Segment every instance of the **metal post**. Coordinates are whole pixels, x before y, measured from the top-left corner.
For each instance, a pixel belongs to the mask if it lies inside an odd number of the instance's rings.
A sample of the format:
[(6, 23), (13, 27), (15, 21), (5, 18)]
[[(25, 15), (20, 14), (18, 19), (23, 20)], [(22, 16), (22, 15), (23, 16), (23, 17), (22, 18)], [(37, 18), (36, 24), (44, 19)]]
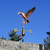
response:
[(24, 36), (22, 36), (22, 42), (24, 42)]

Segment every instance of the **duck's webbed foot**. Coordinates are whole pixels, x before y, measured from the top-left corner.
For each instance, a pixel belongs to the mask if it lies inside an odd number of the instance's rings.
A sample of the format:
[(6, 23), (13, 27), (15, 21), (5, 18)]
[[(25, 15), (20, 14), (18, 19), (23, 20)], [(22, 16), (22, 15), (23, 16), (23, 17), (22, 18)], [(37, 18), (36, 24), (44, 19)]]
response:
[(21, 23), (24, 25), (25, 23), (26, 22)]

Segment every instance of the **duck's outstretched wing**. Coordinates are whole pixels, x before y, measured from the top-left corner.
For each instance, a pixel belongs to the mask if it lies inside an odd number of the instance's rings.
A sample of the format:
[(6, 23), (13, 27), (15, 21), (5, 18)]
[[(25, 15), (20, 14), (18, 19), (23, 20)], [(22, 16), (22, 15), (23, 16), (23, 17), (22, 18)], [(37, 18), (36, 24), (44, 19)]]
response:
[(36, 7), (33, 8), (27, 11), (27, 13), (25, 14), (27, 18), (33, 13)]

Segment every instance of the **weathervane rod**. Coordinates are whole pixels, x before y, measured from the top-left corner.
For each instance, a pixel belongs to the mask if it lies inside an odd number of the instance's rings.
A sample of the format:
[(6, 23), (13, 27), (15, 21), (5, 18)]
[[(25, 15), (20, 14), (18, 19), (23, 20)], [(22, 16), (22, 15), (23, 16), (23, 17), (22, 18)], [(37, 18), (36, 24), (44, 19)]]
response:
[(24, 37), (22, 35), (22, 42), (24, 42)]

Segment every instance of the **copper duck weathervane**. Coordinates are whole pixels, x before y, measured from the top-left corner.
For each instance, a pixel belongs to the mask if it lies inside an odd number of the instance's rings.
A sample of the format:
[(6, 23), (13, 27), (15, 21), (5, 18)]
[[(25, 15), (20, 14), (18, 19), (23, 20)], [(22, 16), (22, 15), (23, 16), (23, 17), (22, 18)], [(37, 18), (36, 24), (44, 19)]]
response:
[[(33, 7), (33, 8), (27, 11), (28, 12), (24, 14), (23, 12), (19, 12), (18, 14), (19, 16), (19, 14), (22, 15), (22, 19), (24, 19), (25, 21), (25, 22), (22, 20), (22, 30), (19, 30), (23, 32), (19, 35), (23, 37), (25, 36), (25, 34), (24, 32), (26, 31), (27, 32), (30, 32), (31, 34), (31, 30), (28, 31), (27, 29), (27, 31), (25, 30), (24, 30), (24, 26), (23, 25), (29, 23), (31, 21), (28, 20), (29, 16), (33, 13), (36, 7)], [(22, 42), (24, 42), (24, 39), (22, 37)]]
[(23, 19), (25, 19), (25, 23), (23, 24), (25, 24), (29, 23), (29, 19), (28, 21), (29, 16), (33, 13), (36, 7), (31, 8), (33, 9), (28, 10), (26, 14), (22, 13), (24, 12), (20, 12), (19, 11), (18, 16), (19, 14), (22, 15)]

